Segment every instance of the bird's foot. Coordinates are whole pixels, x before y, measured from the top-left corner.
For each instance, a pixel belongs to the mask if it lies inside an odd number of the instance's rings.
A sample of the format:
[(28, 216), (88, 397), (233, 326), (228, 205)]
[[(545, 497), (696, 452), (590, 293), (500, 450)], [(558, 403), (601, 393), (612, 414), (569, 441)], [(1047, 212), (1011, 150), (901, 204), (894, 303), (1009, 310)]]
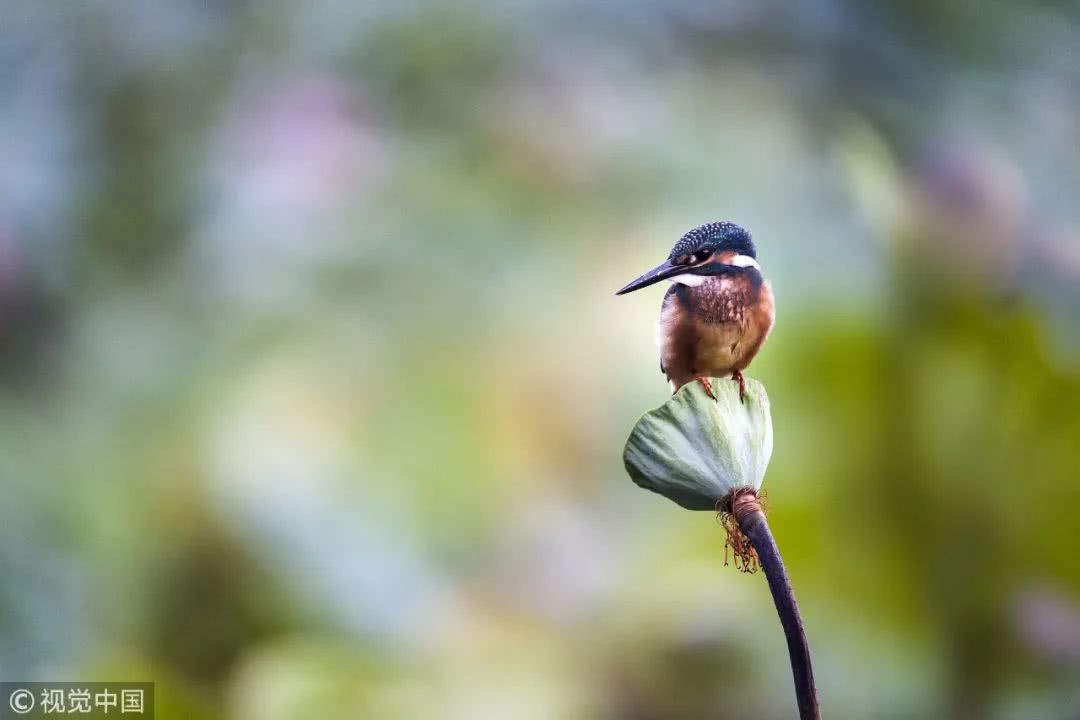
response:
[(695, 379), (701, 384), (705, 392), (711, 399), (716, 400), (716, 396), (713, 391), (710, 380), (707, 376), (697, 376)]
[(746, 389), (745, 378), (740, 370), (735, 370), (732, 374), (732, 379), (738, 383), (740, 402), (745, 402)]

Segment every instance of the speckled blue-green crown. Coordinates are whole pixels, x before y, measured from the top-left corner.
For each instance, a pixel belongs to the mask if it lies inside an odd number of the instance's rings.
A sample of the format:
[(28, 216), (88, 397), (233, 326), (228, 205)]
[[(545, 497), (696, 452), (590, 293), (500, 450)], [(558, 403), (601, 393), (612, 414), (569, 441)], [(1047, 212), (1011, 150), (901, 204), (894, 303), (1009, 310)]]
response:
[(704, 250), (712, 251), (725, 249), (756, 258), (756, 250), (750, 232), (735, 223), (727, 221), (718, 221), (701, 225), (685, 233), (674, 245), (669, 256), (672, 259)]

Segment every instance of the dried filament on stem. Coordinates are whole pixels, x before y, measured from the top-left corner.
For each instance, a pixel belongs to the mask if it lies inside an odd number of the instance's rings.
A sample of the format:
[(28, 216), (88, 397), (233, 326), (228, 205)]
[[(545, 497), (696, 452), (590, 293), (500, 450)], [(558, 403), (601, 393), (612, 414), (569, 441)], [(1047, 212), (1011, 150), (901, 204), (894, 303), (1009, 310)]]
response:
[(742, 573), (752, 574), (758, 571), (761, 566), (757, 552), (739, 524), (738, 517), (754, 510), (762, 510), (764, 495), (759, 496), (755, 490), (749, 487), (736, 489), (716, 503), (717, 519), (726, 532), (724, 565), (729, 566), (729, 554), (734, 560), (735, 567)]

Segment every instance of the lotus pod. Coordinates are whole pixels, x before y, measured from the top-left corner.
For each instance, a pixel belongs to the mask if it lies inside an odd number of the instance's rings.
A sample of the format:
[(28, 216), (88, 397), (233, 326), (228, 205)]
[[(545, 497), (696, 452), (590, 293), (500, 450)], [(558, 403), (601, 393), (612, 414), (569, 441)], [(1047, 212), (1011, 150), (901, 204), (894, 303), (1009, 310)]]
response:
[(700, 382), (688, 382), (664, 404), (644, 415), (633, 428), (624, 451), (624, 463), (630, 476), (637, 485), (666, 497), (685, 508), (693, 510), (715, 510), (718, 502), (736, 488), (747, 487), (759, 490), (772, 452), (773, 436), (768, 396), (762, 384), (747, 377), (745, 399), (740, 401), (738, 384), (730, 378), (712, 378), (711, 383), (716, 399), (709, 398)]

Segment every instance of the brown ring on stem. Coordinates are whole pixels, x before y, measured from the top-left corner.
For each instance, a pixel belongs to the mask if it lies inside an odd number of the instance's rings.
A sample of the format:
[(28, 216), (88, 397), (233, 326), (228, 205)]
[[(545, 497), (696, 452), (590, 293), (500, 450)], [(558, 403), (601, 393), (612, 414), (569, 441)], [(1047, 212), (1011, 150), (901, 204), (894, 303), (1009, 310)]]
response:
[[(728, 535), (728, 543), (736, 554), (736, 567), (745, 572), (753, 572), (759, 565), (764, 571), (787, 642), (800, 716), (800, 720), (820, 720), (820, 711), (813, 674), (810, 651), (799, 609), (779, 551), (767, 522), (759, 495), (751, 488), (738, 488), (716, 504)], [(747, 564), (747, 545), (753, 553), (753, 567)]]

